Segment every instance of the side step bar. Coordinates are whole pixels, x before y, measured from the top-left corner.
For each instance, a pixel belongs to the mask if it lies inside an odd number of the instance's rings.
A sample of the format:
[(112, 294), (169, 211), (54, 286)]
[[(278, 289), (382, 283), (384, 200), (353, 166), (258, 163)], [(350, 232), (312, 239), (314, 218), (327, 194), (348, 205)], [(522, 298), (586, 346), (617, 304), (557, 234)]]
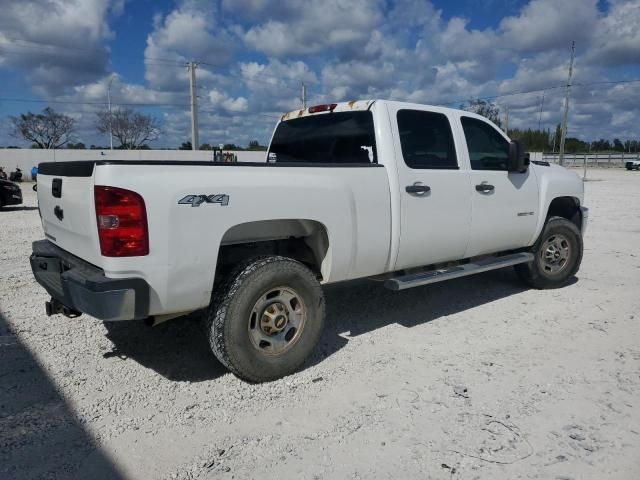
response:
[(397, 291), (419, 286), (430, 284), (479, 273), (533, 261), (535, 257), (532, 253), (523, 252), (480, 260), (475, 262), (441, 269), (395, 277), (385, 281), (384, 286), (391, 290)]

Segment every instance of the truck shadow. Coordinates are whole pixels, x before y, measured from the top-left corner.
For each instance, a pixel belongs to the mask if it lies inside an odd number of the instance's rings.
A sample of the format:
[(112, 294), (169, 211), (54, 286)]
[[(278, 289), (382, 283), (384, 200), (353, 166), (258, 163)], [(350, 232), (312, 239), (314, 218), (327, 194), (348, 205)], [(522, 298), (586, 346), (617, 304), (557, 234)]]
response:
[[(345, 346), (349, 339), (393, 324), (398, 324), (408, 328), (423, 324), (507, 297), (528, 290), (517, 278), (512, 269), (503, 269), (479, 275), (457, 279), (437, 284), (396, 292), (385, 289), (381, 283), (369, 280), (358, 280), (325, 286), (326, 304), (326, 325), (319, 346), (306, 363), (305, 368), (319, 363)], [(198, 314), (170, 321), (151, 328), (140, 322), (106, 322), (107, 336), (113, 343), (113, 350), (104, 354), (105, 358), (114, 357), (133, 360), (173, 381), (201, 382), (215, 379), (229, 372), (217, 360), (211, 351)]]
[(0, 312), (0, 382), (0, 478), (19, 480), (47, 478), (66, 479), (86, 478), (97, 479), (125, 479), (118, 469), (96, 444), (93, 438), (81, 425), (63, 396), (33, 355), (12, 332), (4, 315)]
[(198, 314), (194, 314), (166, 322), (151, 328), (142, 322), (105, 322), (107, 337), (114, 345), (113, 350), (102, 355), (106, 358), (117, 357), (131, 359), (173, 381), (199, 382), (215, 379), (229, 372), (218, 361), (211, 351)]
[[(325, 287), (327, 307), (325, 330), (317, 350), (307, 363), (307, 367), (315, 365), (344, 347), (348, 342), (348, 338), (358, 336), (394, 324), (398, 324), (409, 328), (472, 309), (479, 306), (522, 292), (528, 289), (517, 277), (512, 269), (504, 269), (398, 292), (385, 289), (382, 283), (368, 280), (359, 280)], [(574, 277), (570, 283), (574, 283), (578, 280)]]

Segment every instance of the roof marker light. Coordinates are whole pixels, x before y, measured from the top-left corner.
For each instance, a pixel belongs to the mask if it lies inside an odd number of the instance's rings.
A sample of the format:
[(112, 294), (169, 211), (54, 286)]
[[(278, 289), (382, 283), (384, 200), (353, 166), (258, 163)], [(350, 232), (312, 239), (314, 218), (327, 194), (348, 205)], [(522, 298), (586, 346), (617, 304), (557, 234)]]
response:
[(331, 104), (322, 104), (313, 106), (308, 108), (308, 112), (311, 114), (316, 113), (329, 111), (331, 112), (337, 107), (337, 103), (333, 103)]

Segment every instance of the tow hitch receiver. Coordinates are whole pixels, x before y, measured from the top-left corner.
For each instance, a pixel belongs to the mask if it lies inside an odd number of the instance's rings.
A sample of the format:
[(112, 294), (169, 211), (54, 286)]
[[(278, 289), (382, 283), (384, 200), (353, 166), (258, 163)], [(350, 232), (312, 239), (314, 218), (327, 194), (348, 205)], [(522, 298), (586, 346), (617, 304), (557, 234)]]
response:
[(76, 318), (83, 314), (76, 310), (70, 308), (61, 303), (52, 297), (51, 300), (45, 303), (46, 312), (47, 316), (51, 316), (57, 314), (62, 314), (69, 318)]

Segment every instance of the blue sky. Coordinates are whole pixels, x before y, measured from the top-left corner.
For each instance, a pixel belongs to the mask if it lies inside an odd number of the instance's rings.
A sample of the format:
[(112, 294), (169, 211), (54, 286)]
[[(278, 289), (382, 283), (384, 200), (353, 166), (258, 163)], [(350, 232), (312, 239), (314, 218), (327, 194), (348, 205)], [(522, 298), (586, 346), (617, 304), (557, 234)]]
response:
[[(201, 142), (246, 144), (254, 138), (266, 143), (280, 113), (299, 107), (301, 83), (307, 83), (310, 103), (363, 98), (385, 98), (456, 106), (465, 99), (490, 96), (509, 116), (511, 126), (552, 128), (561, 118), (563, 90), (558, 87), (566, 83), (570, 41), (577, 41), (575, 81), (571, 107), (570, 135), (585, 138), (640, 138), (640, 83), (598, 83), (640, 79), (640, 0), (457, 0), (278, 0), (161, 0), (0, 0), (0, 145), (21, 144), (9, 135), (9, 116), (50, 106), (73, 116), (77, 122), (77, 139), (89, 144), (107, 144), (94, 128), (95, 112), (105, 107), (108, 80), (113, 77), (111, 93), (115, 107), (128, 105), (157, 117), (162, 125), (162, 137), (151, 146), (175, 147), (190, 137), (186, 61), (198, 61), (197, 73)], [(543, 105), (541, 91), (518, 95), (510, 93), (546, 89)]]

